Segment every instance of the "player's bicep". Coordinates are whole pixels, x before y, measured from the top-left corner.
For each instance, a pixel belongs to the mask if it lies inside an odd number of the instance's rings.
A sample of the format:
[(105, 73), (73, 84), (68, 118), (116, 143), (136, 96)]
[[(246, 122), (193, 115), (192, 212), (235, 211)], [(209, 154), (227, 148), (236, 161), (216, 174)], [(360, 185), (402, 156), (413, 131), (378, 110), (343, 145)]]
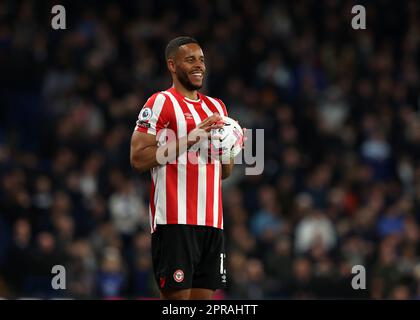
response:
[(147, 163), (148, 153), (154, 154), (155, 152), (154, 148), (150, 148), (157, 146), (156, 137), (155, 135), (145, 133), (141, 132), (135, 130), (132, 135), (131, 144), (130, 156), (130, 160), (132, 167), (137, 169), (141, 171), (141, 167), (146, 161)]
[(156, 137), (155, 135), (142, 132), (135, 130), (132, 135), (131, 144), (131, 152), (144, 150), (146, 148), (152, 146), (156, 146), (157, 144)]

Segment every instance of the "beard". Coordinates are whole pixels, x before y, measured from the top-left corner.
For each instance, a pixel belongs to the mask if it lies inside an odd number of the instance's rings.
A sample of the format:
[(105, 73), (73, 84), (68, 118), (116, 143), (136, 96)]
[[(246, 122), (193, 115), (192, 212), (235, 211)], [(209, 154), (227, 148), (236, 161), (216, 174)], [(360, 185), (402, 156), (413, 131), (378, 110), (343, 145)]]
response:
[(187, 90), (192, 91), (197, 90), (202, 88), (203, 84), (201, 82), (201, 85), (196, 85), (191, 82), (188, 77), (188, 74), (183, 70), (181, 70), (177, 69), (179, 70), (176, 75), (179, 81)]

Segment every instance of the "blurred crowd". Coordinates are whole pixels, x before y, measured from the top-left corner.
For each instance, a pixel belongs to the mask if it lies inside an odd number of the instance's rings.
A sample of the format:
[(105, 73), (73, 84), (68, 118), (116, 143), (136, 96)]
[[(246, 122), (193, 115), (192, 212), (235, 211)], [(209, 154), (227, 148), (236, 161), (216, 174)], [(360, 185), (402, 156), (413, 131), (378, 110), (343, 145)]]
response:
[[(310, 299), (337, 298), (420, 299), (420, 3), (416, 1), (371, 1), (297, 0), (288, 2), (240, 0), (138, 1), (61, 1), (66, 9), (67, 30), (53, 30), (50, 25), (52, 1), (7, 1), (0, 3), (0, 297), (145, 298), (158, 298), (159, 292), (153, 279), (148, 214), (149, 175), (134, 173), (129, 164), (130, 138), (140, 109), (150, 95), (171, 85), (164, 58), (164, 47), (169, 40), (182, 34), (196, 37), (204, 48), (208, 72), (203, 93), (223, 99), (231, 117), (239, 120), (244, 128), (265, 130), (265, 166), (263, 175), (244, 175), (244, 165), (236, 166), (232, 177), (224, 182), (224, 207), (229, 283), (227, 290), (218, 292), (218, 298), (245, 299)], [(367, 30), (353, 30), (351, 9), (356, 3), (366, 6)], [(52, 265), (66, 266), (66, 290), (52, 290)], [(352, 267), (363, 265), (366, 271), (366, 290), (352, 290)]]

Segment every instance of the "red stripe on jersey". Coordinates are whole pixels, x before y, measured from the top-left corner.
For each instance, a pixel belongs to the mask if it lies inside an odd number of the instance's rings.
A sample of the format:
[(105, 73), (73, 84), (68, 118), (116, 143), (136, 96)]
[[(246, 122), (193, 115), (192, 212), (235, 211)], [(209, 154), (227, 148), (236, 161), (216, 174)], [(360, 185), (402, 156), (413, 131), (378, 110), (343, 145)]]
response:
[(210, 164), (206, 164), (206, 185), (207, 191), (206, 212), (206, 226), (213, 226), (214, 222), (214, 205), (213, 207), (214, 201), (213, 202), (214, 196), (214, 165)]
[(178, 176), (177, 163), (173, 164), (167, 164), (166, 167), (166, 216), (167, 224), (178, 224)]
[(222, 170), (220, 167), (219, 173), (219, 177), (218, 181), (219, 185), (218, 187), (219, 197), (218, 214), (218, 228), (222, 228), (223, 215), (222, 204), (222, 195), (221, 182), (221, 178)]

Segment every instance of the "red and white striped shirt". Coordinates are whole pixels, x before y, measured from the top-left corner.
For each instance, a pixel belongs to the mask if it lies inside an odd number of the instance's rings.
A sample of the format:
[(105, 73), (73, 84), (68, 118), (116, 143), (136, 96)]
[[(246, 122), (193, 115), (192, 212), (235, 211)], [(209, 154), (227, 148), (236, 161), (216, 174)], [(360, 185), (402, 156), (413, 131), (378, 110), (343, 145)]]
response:
[[(207, 163), (192, 163), (186, 160), (188, 151), (179, 156), (177, 160), (165, 165), (160, 165), (151, 169), (152, 184), (150, 196), (149, 214), (152, 234), (158, 224), (182, 224), (208, 226), (223, 229), (222, 197), (221, 188), (221, 161), (214, 161)], [(226, 107), (221, 100), (209, 97), (199, 93), (199, 100), (192, 100), (183, 96), (173, 87), (168, 90), (156, 93), (149, 98), (140, 112), (135, 130), (157, 136), (158, 132), (166, 128), (173, 130), (178, 138), (185, 136), (206, 118), (217, 112), (221, 115), (227, 115)]]

